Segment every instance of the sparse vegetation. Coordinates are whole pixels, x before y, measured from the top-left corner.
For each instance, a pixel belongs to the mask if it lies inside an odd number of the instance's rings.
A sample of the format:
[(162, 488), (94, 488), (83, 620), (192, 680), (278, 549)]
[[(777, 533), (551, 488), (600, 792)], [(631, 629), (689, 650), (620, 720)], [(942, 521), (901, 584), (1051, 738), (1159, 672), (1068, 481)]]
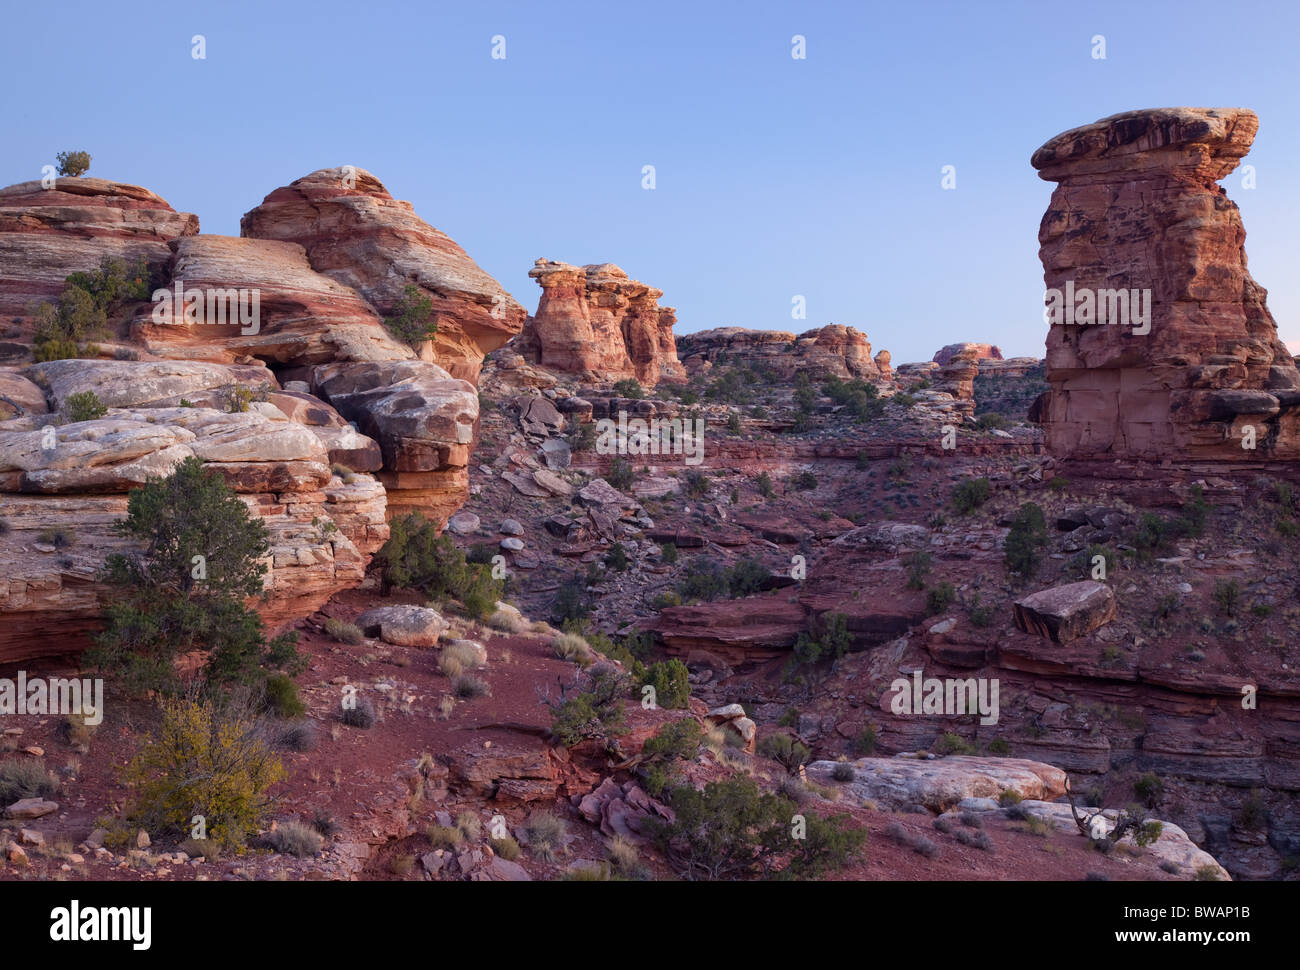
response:
[(393, 336), (414, 348), (418, 348), (421, 343), (434, 337), (439, 331), (434, 317), (432, 300), (415, 284), (406, 284), (402, 294), (393, 304), (389, 315), (384, 317), (385, 326)]

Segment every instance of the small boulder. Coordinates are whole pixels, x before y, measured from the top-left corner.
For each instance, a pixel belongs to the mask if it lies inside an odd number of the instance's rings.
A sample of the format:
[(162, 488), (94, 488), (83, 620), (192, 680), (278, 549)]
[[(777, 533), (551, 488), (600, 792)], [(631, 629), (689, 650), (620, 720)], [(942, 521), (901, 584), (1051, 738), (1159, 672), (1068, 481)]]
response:
[(364, 613), (355, 621), (366, 636), (377, 637), (392, 645), (422, 647), (436, 646), (442, 633), (450, 626), (435, 609), (411, 605), (377, 607)]
[(1025, 632), (1049, 638), (1054, 643), (1063, 644), (1084, 636), (1114, 619), (1116, 614), (1115, 597), (1110, 587), (1104, 583), (1088, 580), (1041, 590), (1014, 602), (1014, 618), (1017, 628)]

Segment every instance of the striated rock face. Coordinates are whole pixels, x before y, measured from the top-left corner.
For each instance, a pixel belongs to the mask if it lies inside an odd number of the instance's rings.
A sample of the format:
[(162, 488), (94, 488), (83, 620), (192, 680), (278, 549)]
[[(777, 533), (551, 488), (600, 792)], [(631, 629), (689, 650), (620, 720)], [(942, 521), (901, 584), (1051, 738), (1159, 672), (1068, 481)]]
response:
[(409, 202), (394, 200), (377, 177), (359, 169), (322, 169), (274, 191), (241, 219), (241, 236), (298, 243), (304, 249), (311, 268), (355, 291), (380, 312), (387, 312), (408, 283), (417, 285), (432, 301), (439, 330), (433, 342), (433, 358), (456, 378), (475, 381), (484, 355), (501, 346), (521, 329), (527, 312), (449, 237), (418, 218)]
[(934, 354), (933, 361), (941, 366), (947, 364), (960, 353), (967, 351), (974, 352), (974, 359), (981, 361), (988, 359), (1003, 360), (1000, 349), (996, 346), (985, 343), (978, 343), (964, 342), (947, 345)]
[(954, 413), (968, 419), (974, 413), (974, 381), (979, 372), (978, 361), (978, 351), (972, 344), (959, 349), (947, 362), (940, 366), (935, 383), (935, 390), (951, 394), (955, 402)]
[(58, 178), (47, 191), (39, 181), (23, 182), (0, 190), (0, 316), (7, 318), (24, 316), (30, 302), (56, 299), (64, 287), (67, 274), (94, 270), (105, 256), (131, 261), (143, 255), (154, 269), (163, 266), (172, 258), (168, 241), (197, 234), (198, 218), (194, 214), (177, 212), (162, 198), (144, 188), (96, 178)]
[(887, 351), (881, 351), (873, 361), (870, 344), (865, 334), (852, 327), (832, 324), (797, 335), (782, 331), (749, 330), (735, 327), (717, 328), (680, 336), (677, 350), (688, 372), (694, 374), (717, 366), (768, 369), (781, 380), (792, 379), (796, 371), (806, 371), (817, 380), (832, 377), (876, 380), (889, 378), (890, 358)]
[[(175, 257), (167, 289), (177, 295), (202, 291), (206, 304), (214, 301), (207, 293), (223, 293), (226, 324), (205, 322), (186, 323), (181, 313), (164, 323), (155, 322), (155, 304), (146, 305), (133, 322), (133, 336), (153, 353), (164, 356), (232, 361), (247, 355), (278, 364), (309, 365), (331, 361), (399, 360), (416, 357), (412, 349), (391, 337), (377, 312), (358, 292), (312, 269), (303, 247), (295, 243), (219, 236), (199, 235), (174, 242)], [(241, 326), (235, 289), (257, 291), (257, 326)]]
[[(1131, 112), (1068, 131), (1048, 141), (1031, 158), (1042, 179), (1058, 183), (1038, 233), (1048, 299), (1056, 290), (1062, 322), (1051, 325), (1047, 338), (1047, 380), (1052, 388), (1042, 415), (1049, 450), (1076, 459), (1180, 459), (1233, 462), (1300, 458), (1300, 372), (1279, 338), (1264, 292), (1247, 271), (1243, 225), (1237, 208), (1216, 182), (1230, 173), (1249, 149), (1259, 124), (1255, 114), (1245, 109), (1170, 108)], [(1123, 319), (1120, 292), (1129, 291), (1129, 317)], [(1080, 325), (1105, 313), (1108, 323)], [(1242, 447), (1252, 428), (1257, 447)]]
[(521, 353), (543, 366), (597, 380), (635, 379), (650, 387), (665, 378), (681, 378), (686, 374), (678, 360), (672, 327), (676, 320), (674, 308), (658, 306), (663, 291), (630, 279), (622, 269), (611, 263), (578, 266), (539, 258), (528, 274), (543, 288), (536, 314), (529, 318), (518, 344)]
[[(271, 371), (252, 366), (227, 368), (209, 363), (62, 360), (31, 367), (21, 374), (4, 370), (0, 386), (12, 387), (25, 380), (56, 411), (74, 394), (93, 390), (110, 409), (101, 419), (47, 426), (51, 415), (36, 408), (0, 423), (0, 512), (9, 528), (0, 535), (0, 662), (75, 652), (87, 646), (109, 591), (96, 580), (106, 555), (129, 546), (110, 526), (127, 512), (127, 492), (194, 455), (219, 473), (266, 524), (271, 538), (266, 600), (255, 604), (269, 624), (279, 624), (315, 610), (340, 589), (360, 584), (368, 558), (387, 538), (385, 490), (370, 475), (334, 475), (329, 464), (338, 453), (351, 454), (361, 468), (368, 454), (376, 467), (378, 447), (351, 429), (329, 406), (306, 395), (279, 391)], [(228, 413), (215, 403), (220, 390), (236, 383), (269, 388), (268, 401), (251, 403), (247, 412)], [(42, 541), (41, 534), (55, 524), (67, 530), (71, 543), (61, 551)], [(350, 452), (339, 452), (340, 438), (351, 437)]]

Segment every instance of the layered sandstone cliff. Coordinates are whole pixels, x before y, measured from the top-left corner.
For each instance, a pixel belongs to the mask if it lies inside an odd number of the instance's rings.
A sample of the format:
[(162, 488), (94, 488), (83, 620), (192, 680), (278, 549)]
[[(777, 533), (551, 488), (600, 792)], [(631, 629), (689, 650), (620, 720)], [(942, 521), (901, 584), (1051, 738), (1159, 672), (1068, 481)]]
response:
[[(359, 584), (370, 556), (387, 537), (387, 516), (416, 509), (440, 525), (465, 501), (478, 409), (475, 379), (483, 356), (519, 330), (526, 313), (448, 237), (424, 223), (368, 173), (325, 170), (276, 191), (245, 217), (242, 238), (198, 235), (198, 221), (142, 188), (96, 179), (59, 179), (50, 190), (35, 182), (0, 190), (0, 303), (9, 317), (0, 370), (0, 515), (8, 526), (0, 539), (0, 661), (77, 651), (96, 627), (103, 589), (95, 578), (106, 554), (122, 546), (109, 527), (125, 512), (127, 491), (194, 455), (222, 475), (271, 529), (272, 545), (263, 615), (274, 624), (309, 613), (340, 589)], [(153, 285), (176, 297), (115, 307), (98, 351), (115, 359), (72, 359), (32, 365), (33, 318), (38, 301), (56, 301), (70, 272), (95, 270), (104, 257), (131, 261), (144, 256)], [(409, 283), (432, 299), (439, 335), (421, 354), (391, 336), (381, 319)], [(70, 395), (90, 391), (110, 409), (102, 418), (75, 422), (62, 413)], [(56, 523), (74, 539), (56, 548), (41, 538)], [(199, 293), (205, 309), (188, 316), (182, 310)], [(245, 411), (234, 393), (253, 392)], [(211, 314), (214, 304), (226, 311), (221, 323)]]
[(1042, 179), (1057, 183), (1038, 235), (1048, 296), (1062, 312), (1047, 335), (1047, 377), (1051, 390), (1042, 413), (1049, 450), (1072, 459), (1178, 459), (1239, 462), (1300, 457), (1300, 375), (1266, 306), (1266, 292), (1248, 274), (1240, 212), (1218, 184), (1249, 150), (1259, 125), (1255, 114), (1245, 109), (1170, 108), (1128, 112), (1065, 132), (1048, 141), (1031, 158)]
[(867, 335), (852, 327), (832, 324), (797, 335), (791, 332), (755, 330), (734, 327), (716, 328), (678, 337), (678, 352), (688, 372), (695, 374), (717, 367), (745, 367), (766, 371), (783, 380), (791, 380), (796, 372), (803, 371), (816, 379), (835, 377), (846, 379), (888, 380), (891, 376), (889, 352), (883, 350), (873, 359)]
[(631, 378), (651, 387), (662, 379), (683, 377), (685, 373), (679, 362), (672, 327), (676, 320), (674, 308), (658, 306), (663, 291), (630, 279), (622, 269), (610, 263), (579, 266), (539, 258), (528, 274), (543, 288), (536, 314), (530, 316), (516, 345), (524, 357), (547, 368), (595, 380), (612, 381)]

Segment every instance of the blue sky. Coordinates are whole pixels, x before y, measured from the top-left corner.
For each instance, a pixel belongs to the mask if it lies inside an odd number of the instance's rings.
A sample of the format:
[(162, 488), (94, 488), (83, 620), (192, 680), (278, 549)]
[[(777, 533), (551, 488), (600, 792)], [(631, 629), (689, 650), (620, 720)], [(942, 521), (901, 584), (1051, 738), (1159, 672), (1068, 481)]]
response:
[[(275, 188), (318, 168), (351, 164), (370, 170), (429, 222), (447, 232), (530, 310), (540, 292), (525, 274), (537, 256), (577, 263), (610, 261), (665, 292), (664, 302), (678, 307), (678, 333), (726, 325), (797, 331), (832, 322), (857, 326), (898, 362), (928, 358), (943, 344), (965, 339), (998, 343), (1008, 355), (1043, 353), (1037, 229), (1052, 190), (1028, 165), (1032, 150), (1060, 131), (1124, 110), (1173, 105), (1246, 106), (1260, 113), (1261, 129), (1250, 157), (1258, 188), (1243, 190), (1238, 170), (1223, 183), (1243, 211), (1252, 274), (1265, 287), (1284, 339), (1300, 339), (1300, 218), (1298, 5), (1287, 3), (991, 3), (663, 2), (652, 4), (547, 2), (263, 2), (19, 5), (6, 11), (9, 40), (0, 70), (1, 184), (34, 179), (59, 149), (86, 149), (95, 157), (89, 174), (145, 185), (180, 209), (198, 213), (203, 232), (237, 235), (240, 216)], [(942, 166), (956, 166), (957, 190), (941, 190)], [(807, 320), (791, 320), (791, 299), (806, 296)], [(806, 36), (806, 60), (791, 58), (793, 35)], [(1106, 36), (1106, 60), (1090, 56), (1095, 33)], [(206, 60), (190, 57), (194, 34), (206, 38)], [(491, 59), (492, 37), (506, 37), (506, 59)], [(656, 189), (642, 189), (643, 165), (656, 166)]]

